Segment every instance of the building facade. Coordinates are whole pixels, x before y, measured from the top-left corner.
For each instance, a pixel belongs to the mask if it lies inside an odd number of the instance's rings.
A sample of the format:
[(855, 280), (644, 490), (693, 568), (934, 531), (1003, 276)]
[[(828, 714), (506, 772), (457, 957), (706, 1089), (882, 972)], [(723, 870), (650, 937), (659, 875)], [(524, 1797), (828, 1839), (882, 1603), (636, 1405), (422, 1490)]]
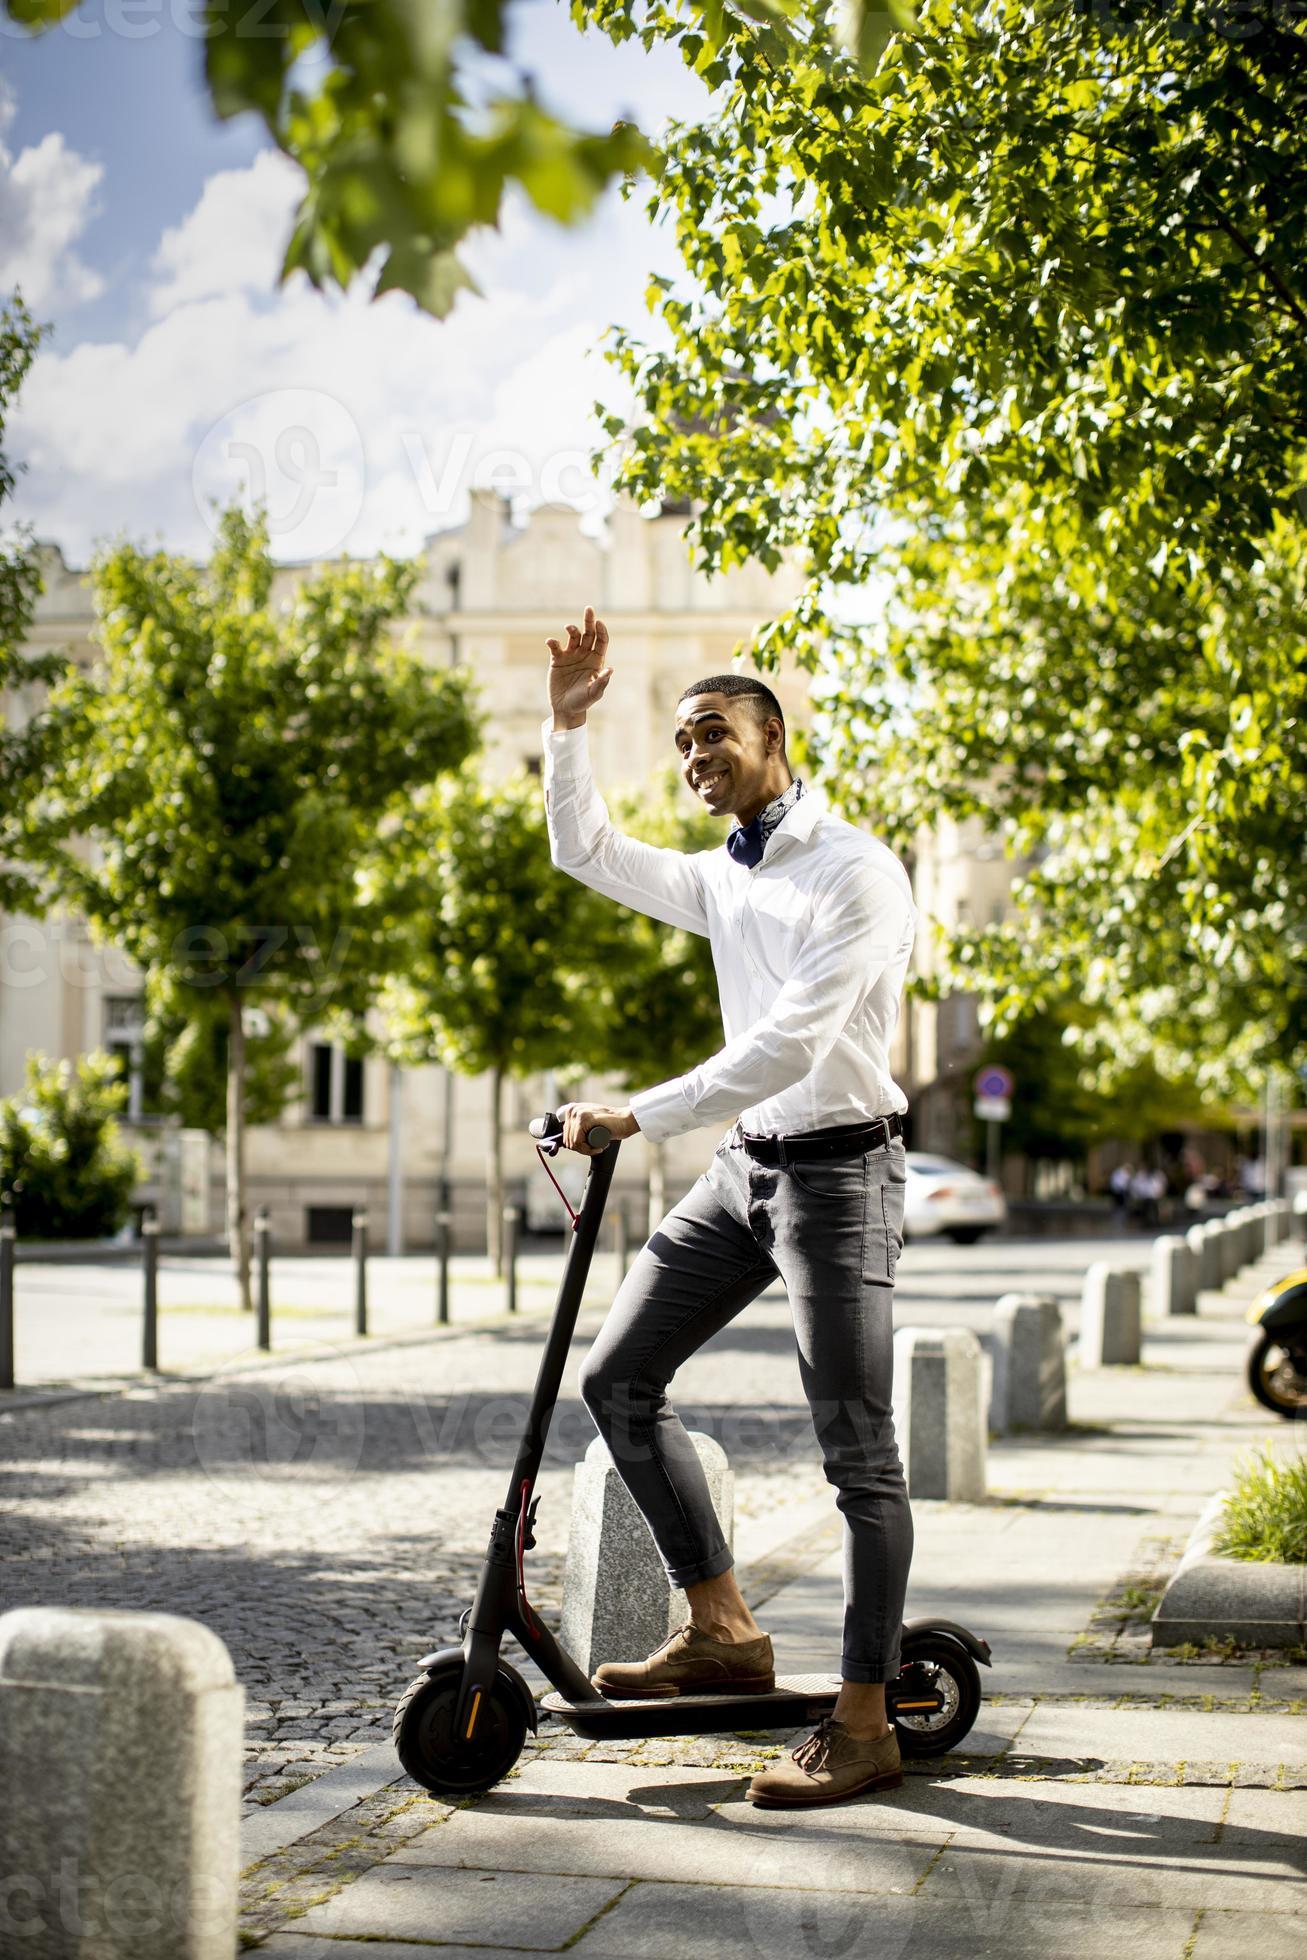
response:
[[(733, 647), (790, 602), (801, 581), (789, 561), (773, 573), (752, 564), (708, 580), (694, 568), (684, 534), (684, 507), (648, 516), (619, 499), (600, 537), (583, 534), (573, 508), (543, 504), (518, 526), (495, 491), (474, 491), (466, 524), (428, 539), (404, 634), (432, 666), (467, 665), (476, 675), (488, 711), (485, 764), (492, 775), (540, 767), (548, 639), (592, 602), (609, 627), (617, 678), (590, 726), (597, 779), (606, 790), (639, 783), (672, 759), (671, 709), (688, 682), (729, 666)], [(459, 1243), (475, 1243), (483, 1229), (483, 1191), (490, 1140), (490, 1081), (449, 1076), (438, 1066), (396, 1070), (379, 1057), (356, 1058), (311, 1029), (300, 1043), (300, 1091), (277, 1124), (250, 1128), (247, 1151), (251, 1203), (267, 1205), (278, 1244), (290, 1246), (346, 1239), (351, 1211), (366, 1206), (375, 1244), (414, 1249), (431, 1245), (442, 1171), (448, 1166)], [(223, 1220), (222, 1148), (159, 1118), (149, 1107), (141, 1066), (142, 975), (119, 949), (94, 944), (83, 920), (56, 912), (42, 919), (0, 917), (0, 1095), (20, 1090), (28, 1052), (66, 1058), (103, 1046), (119, 1054), (130, 1088), (127, 1129), (149, 1172), (137, 1200), (161, 1206), (165, 1227), (218, 1234)], [(98, 657), (90, 580), (49, 543), (42, 547), (45, 586), (28, 641), (33, 650), (65, 648), (86, 665)], [(956, 1059), (932, 1005), (905, 1006), (893, 1062), (911, 1097)], [(913, 866), (923, 918), (918, 957), (929, 959), (928, 903), (955, 915), (978, 859), (949, 862), (925, 839)], [(560, 1096), (548, 1077), (510, 1084), (506, 1098), (505, 1164), (509, 1182), (521, 1184), (537, 1168), (525, 1122)], [(704, 1131), (673, 1141), (665, 1155), (668, 1196), (687, 1186), (710, 1159), (717, 1134)], [(793, 728), (808, 720), (807, 676), (792, 666), (769, 678)], [(638, 1137), (624, 1147), (618, 1182), (638, 1203), (647, 1181), (646, 1147)], [(278, 567), (271, 602), (285, 601), (314, 566)], [(608, 1091), (599, 1077), (566, 1092), (601, 1099)], [(20, 700), (7, 705), (16, 721), (37, 705)], [(930, 1135), (948, 1122), (942, 1099)]]

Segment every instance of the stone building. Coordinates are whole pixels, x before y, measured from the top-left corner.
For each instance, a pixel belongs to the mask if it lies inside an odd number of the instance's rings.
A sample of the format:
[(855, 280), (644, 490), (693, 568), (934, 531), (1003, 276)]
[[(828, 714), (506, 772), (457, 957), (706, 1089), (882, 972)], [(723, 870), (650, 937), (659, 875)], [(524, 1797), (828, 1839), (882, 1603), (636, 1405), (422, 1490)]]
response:
[[(592, 602), (608, 623), (618, 678), (590, 728), (597, 779), (606, 790), (640, 782), (671, 758), (670, 709), (686, 682), (729, 666), (733, 646), (788, 603), (799, 586), (796, 569), (747, 566), (710, 580), (695, 570), (684, 537), (684, 506), (645, 516), (627, 500), (617, 502), (600, 537), (585, 535), (571, 506), (542, 505), (516, 527), (497, 492), (473, 491), (466, 523), (428, 538), (407, 628), (431, 665), (466, 664), (476, 672), (488, 710), (486, 765), (493, 774), (540, 766), (547, 638)], [(460, 1243), (475, 1242), (482, 1229), (482, 1189), (489, 1142), (489, 1082), (449, 1076), (438, 1066), (394, 1071), (380, 1058), (353, 1059), (311, 1030), (300, 1045), (301, 1091), (279, 1123), (249, 1130), (250, 1200), (267, 1205), (279, 1245), (313, 1244), (347, 1237), (350, 1211), (365, 1204), (376, 1244), (414, 1248), (431, 1245), (440, 1171), (448, 1159)], [(141, 974), (120, 950), (95, 946), (82, 919), (56, 913), (42, 920), (0, 916), (0, 1095), (19, 1089), (28, 1051), (68, 1057), (102, 1045), (120, 1051), (131, 1088), (129, 1132), (150, 1170), (138, 1201), (160, 1203), (165, 1227), (215, 1233), (222, 1228), (223, 1170), (219, 1141), (178, 1130), (149, 1109), (140, 1069)], [(974, 1009), (966, 999), (905, 1005), (892, 1062), (913, 1103), (913, 1143), (941, 1151), (956, 1146), (960, 1092), (978, 1052)], [(930, 920), (987, 919), (1001, 908), (1009, 872), (990, 844), (947, 829), (923, 839), (910, 864), (922, 918), (916, 962), (928, 971), (933, 956)], [(90, 582), (51, 544), (43, 546), (45, 583), (28, 643), (34, 649), (66, 647), (87, 664), (97, 656)], [(549, 1078), (510, 1084), (506, 1099), (505, 1165), (510, 1181), (539, 1175), (524, 1123), (558, 1096)], [(715, 1131), (676, 1139), (667, 1150), (668, 1193), (687, 1186), (712, 1155)], [(792, 666), (769, 678), (793, 727), (807, 720), (807, 677)], [(624, 1147), (618, 1182), (634, 1196), (646, 1186), (645, 1144), (635, 1138)], [(286, 599), (312, 566), (279, 567), (272, 602)], [(596, 1077), (571, 1093), (602, 1099), (606, 1085)], [(11, 701), (7, 711), (20, 721), (35, 703)]]

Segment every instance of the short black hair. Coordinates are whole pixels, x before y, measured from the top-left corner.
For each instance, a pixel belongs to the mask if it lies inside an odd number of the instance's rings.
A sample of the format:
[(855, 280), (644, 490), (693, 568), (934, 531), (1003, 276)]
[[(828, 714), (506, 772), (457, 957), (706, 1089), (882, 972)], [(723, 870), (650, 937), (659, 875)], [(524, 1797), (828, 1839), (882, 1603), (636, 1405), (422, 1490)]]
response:
[(737, 672), (702, 679), (683, 689), (679, 700), (715, 692), (734, 697), (753, 697), (756, 702), (753, 713), (760, 724), (770, 718), (778, 718), (782, 725), (782, 752), (785, 747), (785, 717), (779, 701), (771, 689), (758, 678)]

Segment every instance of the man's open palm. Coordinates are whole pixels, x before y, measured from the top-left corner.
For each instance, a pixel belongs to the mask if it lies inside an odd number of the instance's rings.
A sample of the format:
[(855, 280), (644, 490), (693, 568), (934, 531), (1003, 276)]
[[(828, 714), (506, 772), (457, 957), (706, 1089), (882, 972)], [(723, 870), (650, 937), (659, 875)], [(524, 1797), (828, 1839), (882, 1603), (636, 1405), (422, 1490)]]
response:
[(550, 708), (556, 716), (582, 718), (601, 699), (614, 670), (605, 664), (609, 634), (604, 623), (596, 618), (593, 606), (586, 606), (583, 629), (568, 625), (566, 642), (551, 638), (546, 641), (551, 654), (548, 681)]

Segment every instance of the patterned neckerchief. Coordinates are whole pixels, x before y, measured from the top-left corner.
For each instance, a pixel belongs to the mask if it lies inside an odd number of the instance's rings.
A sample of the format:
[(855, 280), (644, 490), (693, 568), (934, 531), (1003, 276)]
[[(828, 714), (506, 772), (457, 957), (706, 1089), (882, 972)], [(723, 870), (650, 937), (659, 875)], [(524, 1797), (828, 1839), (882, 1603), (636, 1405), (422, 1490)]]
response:
[(805, 791), (802, 779), (796, 777), (783, 793), (768, 804), (746, 825), (736, 825), (726, 837), (726, 848), (736, 862), (750, 868), (762, 859), (767, 840)]

